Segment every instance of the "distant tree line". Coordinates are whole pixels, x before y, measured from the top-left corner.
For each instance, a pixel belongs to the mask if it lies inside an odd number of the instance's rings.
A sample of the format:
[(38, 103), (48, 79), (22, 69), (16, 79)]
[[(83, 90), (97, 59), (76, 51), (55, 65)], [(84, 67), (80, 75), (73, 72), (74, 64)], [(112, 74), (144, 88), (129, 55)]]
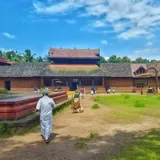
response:
[[(43, 57), (42, 56), (38, 56), (37, 58), (36, 54), (32, 54), (30, 50), (28, 49), (26, 50), (25, 51), (21, 53), (22, 52), (12, 51), (1, 51), (0, 49), (0, 57), (2, 57), (10, 61), (15, 62), (49, 62), (47, 56), (47, 55)], [(100, 56), (100, 63), (155, 63), (160, 62), (160, 60), (151, 60), (145, 59), (141, 57), (137, 58), (136, 60), (132, 60), (128, 57), (126, 56), (122, 57), (118, 57), (115, 55), (110, 56), (107, 60), (104, 57)]]
[(43, 62), (48, 61), (47, 56), (42, 57), (40, 56), (37, 57), (36, 54), (32, 54), (30, 50), (29, 49), (25, 50), (25, 51), (21, 53), (22, 52), (12, 51), (1, 51), (0, 49), (0, 57), (2, 57), (10, 61), (15, 62)]
[(131, 60), (130, 58), (126, 56), (122, 57), (118, 57), (115, 55), (111, 55), (113, 56), (110, 56), (107, 60), (103, 57), (101, 55), (100, 59), (100, 63), (155, 63), (160, 62), (160, 60), (151, 60), (145, 59), (141, 57), (134, 59), (136, 60)]

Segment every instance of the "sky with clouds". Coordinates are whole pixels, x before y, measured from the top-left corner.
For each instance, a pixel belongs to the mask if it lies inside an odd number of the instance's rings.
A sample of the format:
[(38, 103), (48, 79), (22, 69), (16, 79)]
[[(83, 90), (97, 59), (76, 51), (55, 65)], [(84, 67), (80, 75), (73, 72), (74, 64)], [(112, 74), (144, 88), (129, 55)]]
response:
[(108, 57), (114, 54), (118, 56), (128, 56), (133, 59), (140, 57), (151, 59), (160, 59), (160, 0), (17, 0), (13, 2), (13, 0), (1, 0), (0, 29), (0, 49), (7, 50), (13, 49), (14, 50), (22, 51), (26, 49), (31, 49), (33, 53), (43, 56), (43, 55), (47, 54), (49, 47), (61, 48), (100, 48), (102, 57)]

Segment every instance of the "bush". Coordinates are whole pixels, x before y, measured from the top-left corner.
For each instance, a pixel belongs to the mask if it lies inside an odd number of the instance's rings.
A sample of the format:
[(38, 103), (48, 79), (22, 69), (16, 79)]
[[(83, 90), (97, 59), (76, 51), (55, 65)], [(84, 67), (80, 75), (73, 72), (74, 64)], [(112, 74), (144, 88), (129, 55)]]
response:
[(92, 139), (96, 137), (97, 136), (99, 135), (96, 133), (90, 133), (89, 136), (90, 139)]
[(125, 100), (130, 99), (130, 95), (126, 94), (125, 93), (124, 98)]
[(99, 109), (100, 108), (98, 104), (94, 104), (92, 107), (92, 109)]
[(0, 89), (0, 94), (8, 94), (8, 90), (6, 89)]
[(134, 105), (134, 107), (140, 108), (145, 107), (145, 104), (144, 103), (140, 101), (136, 101)]
[(7, 132), (7, 125), (3, 124), (0, 124), (0, 135), (1, 135)]

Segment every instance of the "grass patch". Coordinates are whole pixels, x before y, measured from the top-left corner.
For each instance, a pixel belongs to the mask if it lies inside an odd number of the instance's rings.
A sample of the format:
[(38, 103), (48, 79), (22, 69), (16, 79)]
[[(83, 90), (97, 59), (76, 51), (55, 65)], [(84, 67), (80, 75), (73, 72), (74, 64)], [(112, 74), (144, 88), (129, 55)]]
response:
[(157, 97), (157, 101), (158, 99), (160, 102), (160, 95), (158, 95)]
[(127, 100), (131, 98), (131, 96), (127, 94), (124, 94), (123, 96), (124, 100)]
[(92, 107), (92, 109), (99, 109), (101, 107), (97, 104), (94, 104)]
[(81, 138), (77, 139), (76, 143), (75, 144), (76, 148), (81, 149), (87, 148), (89, 142), (93, 140), (94, 138), (98, 136), (98, 134), (94, 133), (90, 133), (87, 138)]
[(0, 89), (0, 94), (8, 94), (9, 93), (7, 89)]
[(11, 127), (7, 128), (7, 126), (3, 124), (0, 124), (0, 128), (1, 130), (0, 134), (0, 138), (8, 138), (16, 135), (21, 136), (22, 136), (28, 133), (34, 132), (38, 132), (40, 129), (40, 125), (38, 124), (32, 124), (31, 126), (23, 127)]
[(137, 122), (139, 120), (139, 116), (140, 115), (129, 112), (126, 112), (121, 110), (114, 110), (112, 111), (104, 117), (104, 121), (108, 123), (121, 123), (125, 124), (126, 123), (130, 123)]
[(95, 102), (101, 104), (103, 104), (103, 106), (106, 106), (111, 109), (111, 113), (110, 113), (105, 116), (105, 120), (111, 122), (130, 122), (140, 120), (141, 116), (150, 116), (158, 118), (160, 118), (160, 95), (149, 95), (151, 96), (143, 95), (136, 95), (126, 94), (122, 94), (120, 95), (101, 96), (99, 96), (95, 97)]
[(136, 140), (134, 144), (129, 147), (125, 148), (124, 148), (122, 152), (120, 152), (119, 156), (112, 158), (112, 160), (160, 160), (160, 130), (153, 130), (148, 133), (142, 136), (139, 136)]
[(144, 103), (140, 101), (136, 101), (134, 105), (134, 107), (140, 108), (145, 107), (145, 104)]

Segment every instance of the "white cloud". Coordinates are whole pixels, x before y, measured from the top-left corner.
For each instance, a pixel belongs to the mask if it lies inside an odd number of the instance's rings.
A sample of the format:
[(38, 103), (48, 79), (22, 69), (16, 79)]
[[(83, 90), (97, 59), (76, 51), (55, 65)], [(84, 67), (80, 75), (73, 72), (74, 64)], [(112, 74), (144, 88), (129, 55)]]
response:
[(108, 43), (108, 41), (106, 40), (101, 40), (101, 44), (103, 44), (107, 45)]
[(93, 27), (102, 27), (106, 26), (105, 22), (98, 20), (97, 22), (96, 20), (94, 24), (93, 22)]
[(151, 60), (153, 59), (160, 60), (160, 53), (159, 55), (160, 51), (160, 48), (147, 48), (140, 50), (136, 50), (132, 52), (129, 56), (130, 58), (135, 60), (136, 58), (141, 57)]
[(100, 5), (90, 6), (86, 8), (87, 14), (86, 15), (98, 16), (103, 14), (107, 14), (107, 6), (106, 6), (102, 4), (98, 4)]
[(154, 44), (152, 42), (148, 42), (147, 41), (146, 46), (152, 46)]
[(121, 33), (118, 37), (119, 38), (127, 40), (131, 38), (141, 37), (139, 36), (144, 35), (149, 35), (149, 32), (145, 31), (147, 30), (136, 28), (132, 28), (134, 29), (131, 29), (125, 32)]
[[(79, 9), (83, 9), (78, 12), (75, 12), (82, 15), (80, 16), (92, 16), (94, 20), (93, 27), (104, 27), (104, 30), (106, 30), (105, 27), (107, 27), (108, 22), (111, 25), (112, 29), (115, 33), (120, 32), (117, 36), (119, 38), (127, 40), (127, 39), (136, 38), (142, 36), (146, 36), (146, 38), (150, 38), (153, 37), (153, 34), (156, 29), (160, 27), (160, 3), (157, 3), (157, 0), (64, 0), (59, 2), (53, 1), (56, 3), (48, 3), (48, 4), (40, 2), (40, 0), (35, 0), (33, 4), (34, 8), (37, 13), (46, 14), (56, 14), (61, 15), (65, 13), (65, 14), (69, 14), (70, 12), (68, 11), (74, 11)], [(97, 16), (102, 16), (101, 20), (97, 20)], [(47, 0), (50, 1), (52, 0)]]
[(70, 24), (75, 24), (76, 22), (76, 21), (72, 19), (69, 19), (64, 21), (67, 23)]
[(4, 31), (3, 35), (8, 38), (11, 39), (15, 39), (17, 37), (15, 35), (5, 32)]

